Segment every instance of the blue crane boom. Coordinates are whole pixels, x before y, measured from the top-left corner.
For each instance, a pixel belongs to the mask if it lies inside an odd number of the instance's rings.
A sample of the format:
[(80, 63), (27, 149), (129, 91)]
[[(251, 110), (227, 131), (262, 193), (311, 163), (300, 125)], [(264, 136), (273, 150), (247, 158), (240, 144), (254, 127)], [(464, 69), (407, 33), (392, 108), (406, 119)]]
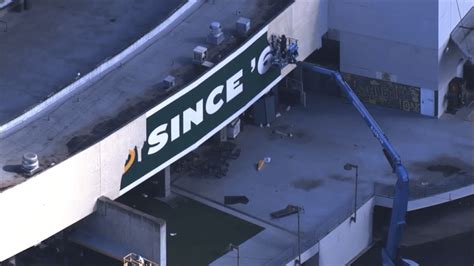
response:
[(344, 80), (342, 76), (339, 72), (313, 64), (304, 62), (296, 62), (297, 65), (315, 72), (331, 76), (335, 79), (340, 87), (352, 104), (358, 111), (372, 132), (375, 137), (380, 143), (383, 148), (384, 153), (393, 170), (397, 177), (389, 230), (386, 245), (382, 252), (382, 256), (384, 265), (394, 265), (398, 258), (398, 249), (402, 233), (403, 226), (405, 225), (405, 218), (407, 210), (409, 187), (409, 177), (406, 169), (403, 165), (400, 157), (378, 124), (348, 84)]
[(281, 68), (289, 64), (296, 64), (296, 65), (314, 72), (326, 75), (333, 77), (352, 104), (358, 111), (372, 132), (383, 148), (383, 152), (397, 177), (394, 196), (389, 229), (385, 247), (382, 250), (382, 258), (384, 266), (400, 265), (406, 265), (413, 264), (408, 260), (403, 260), (399, 258), (398, 250), (404, 225), (406, 224), (405, 219), (407, 210), (409, 191), (409, 176), (407, 170), (403, 165), (400, 157), (378, 124), (351, 88), (343, 78), (340, 72), (314, 64), (295, 60), (298, 55), (298, 44), (296, 40), (288, 38), (283, 35), (282, 37), (272, 36), (271, 45), (273, 48), (273, 64)]

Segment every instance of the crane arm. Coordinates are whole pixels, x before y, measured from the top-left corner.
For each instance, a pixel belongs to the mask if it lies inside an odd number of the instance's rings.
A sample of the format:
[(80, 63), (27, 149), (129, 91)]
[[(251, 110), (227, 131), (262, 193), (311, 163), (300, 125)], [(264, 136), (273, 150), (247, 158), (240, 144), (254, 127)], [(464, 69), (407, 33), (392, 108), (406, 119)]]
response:
[(310, 63), (298, 61), (294, 61), (295, 64), (306, 69), (333, 77), (341, 88), (344, 93), (358, 111), (368, 126), (375, 137), (381, 144), (384, 153), (393, 170), (397, 177), (393, 202), (390, 224), (386, 245), (382, 252), (383, 266), (395, 265), (399, 261), (398, 254), (398, 250), (407, 211), (409, 187), (409, 176), (407, 170), (403, 165), (400, 157), (378, 124), (348, 84), (344, 80), (341, 74), (337, 71), (326, 68)]

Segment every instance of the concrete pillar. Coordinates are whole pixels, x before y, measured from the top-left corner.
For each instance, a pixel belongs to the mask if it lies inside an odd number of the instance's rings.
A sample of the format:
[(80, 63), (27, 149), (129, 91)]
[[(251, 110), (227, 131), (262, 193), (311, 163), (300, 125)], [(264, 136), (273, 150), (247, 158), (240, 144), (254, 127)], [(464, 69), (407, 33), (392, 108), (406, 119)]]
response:
[(226, 142), (227, 140), (227, 127), (225, 127), (221, 129), (220, 132), (220, 142)]
[(164, 170), (164, 180), (163, 184), (164, 188), (163, 190), (164, 192), (164, 196), (165, 198), (170, 196), (171, 192), (171, 185), (170, 187), (171, 179), (171, 166), (167, 166)]
[(154, 191), (148, 191), (153, 195), (155, 195), (160, 198), (166, 198), (170, 196), (171, 192), (171, 166), (168, 166), (160, 172), (154, 177), (152, 178), (155, 178), (154, 184), (157, 184), (153, 188), (149, 188), (153, 190)]
[(105, 197), (100, 197), (97, 202), (96, 211), (91, 215), (76, 224), (69, 234), (68, 239), (75, 243), (100, 252), (118, 260), (121, 260), (130, 253), (134, 253), (159, 264), (161, 266), (166, 266), (166, 224), (164, 220), (152, 216), (141, 212), (130, 207), (111, 200)]
[(31, 4), (32, 0), (23, 0), (23, 4), (24, 10), (28, 10), (31, 9)]

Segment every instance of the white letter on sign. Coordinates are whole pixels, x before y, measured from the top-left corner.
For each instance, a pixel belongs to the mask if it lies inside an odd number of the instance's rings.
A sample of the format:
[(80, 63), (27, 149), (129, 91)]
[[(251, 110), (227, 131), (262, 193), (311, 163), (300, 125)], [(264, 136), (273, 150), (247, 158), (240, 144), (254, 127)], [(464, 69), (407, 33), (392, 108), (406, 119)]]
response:
[(210, 115), (216, 113), (222, 106), (224, 102), (221, 98), (217, 103), (215, 102), (216, 96), (222, 93), (224, 86), (221, 85), (212, 90), (209, 96), (206, 101), (206, 112)]
[(200, 124), (203, 120), (203, 101), (202, 99), (196, 103), (196, 111), (191, 108), (186, 109), (183, 113), (183, 134), (187, 133), (191, 128), (191, 123), (195, 124), (196, 125)]
[(171, 141), (173, 141), (180, 137), (180, 115), (177, 115), (171, 119)]
[(258, 66), (258, 73), (262, 75), (266, 73), (270, 68), (272, 66), (271, 61), (273, 57), (272, 52), (272, 50), (270, 46), (267, 46), (262, 52), (260, 56), (259, 55)]
[(243, 86), (239, 81), (239, 80), (243, 75), (243, 70), (241, 69), (235, 74), (227, 80), (226, 85), (226, 98), (227, 102), (228, 102), (243, 91)]
[(155, 153), (162, 149), (166, 144), (168, 140), (168, 134), (165, 132), (168, 124), (163, 124), (154, 129), (149, 136), (148, 141), (148, 145), (149, 143), (150, 147), (148, 151), (148, 155), (154, 154)]

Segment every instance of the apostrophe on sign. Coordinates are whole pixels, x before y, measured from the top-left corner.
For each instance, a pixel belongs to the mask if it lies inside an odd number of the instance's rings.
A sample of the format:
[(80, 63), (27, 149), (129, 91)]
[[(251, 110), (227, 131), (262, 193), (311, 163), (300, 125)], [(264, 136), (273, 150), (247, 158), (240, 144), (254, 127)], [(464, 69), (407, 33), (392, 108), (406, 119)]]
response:
[(256, 58), (253, 58), (251, 61), (251, 72), (255, 72), (254, 71), (256, 67)]

